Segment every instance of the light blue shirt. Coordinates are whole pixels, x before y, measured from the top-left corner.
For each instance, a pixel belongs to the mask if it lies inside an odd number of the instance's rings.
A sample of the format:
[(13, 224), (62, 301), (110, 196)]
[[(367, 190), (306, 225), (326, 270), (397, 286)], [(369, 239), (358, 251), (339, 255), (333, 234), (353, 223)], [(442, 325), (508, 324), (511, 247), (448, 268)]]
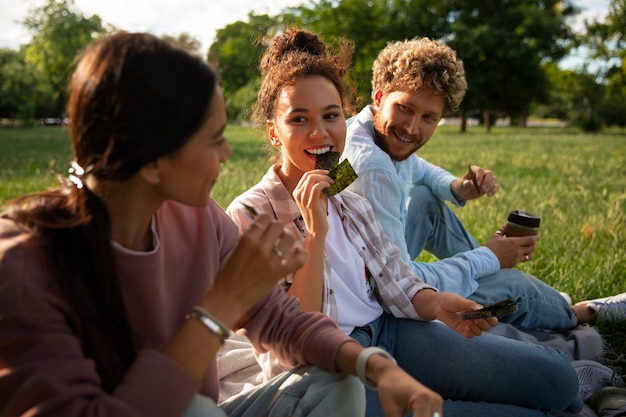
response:
[(368, 105), (359, 114), (348, 120), (347, 140), (341, 159), (348, 159), (359, 177), (349, 186), (350, 190), (367, 198), (370, 202), (378, 220), (392, 243), (399, 248), (404, 260), (412, 265), (417, 274), (427, 283), (443, 291), (453, 292), (466, 297), (475, 291), (478, 286), (476, 279), (497, 272), (500, 268), (499, 261), (493, 252), (484, 246), (432, 263), (416, 262), (410, 258), (405, 239), (405, 233), (408, 199), (411, 187), (418, 185), (427, 185), (436, 197), (462, 207), (466, 201), (458, 201), (452, 194), (450, 186), (456, 177), (443, 169), (428, 162), (415, 154), (403, 161), (392, 161), (389, 155), (376, 145), (372, 110)]

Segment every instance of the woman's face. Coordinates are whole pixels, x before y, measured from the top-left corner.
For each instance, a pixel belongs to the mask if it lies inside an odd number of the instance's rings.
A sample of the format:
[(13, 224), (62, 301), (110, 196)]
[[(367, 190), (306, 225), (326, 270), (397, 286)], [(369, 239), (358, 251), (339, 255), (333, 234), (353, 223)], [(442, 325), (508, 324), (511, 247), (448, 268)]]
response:
[(211, 100), (210, 107), (210, 116), (200, 128), (179, 151), (160, 160), (160, 182), (158, 187), (163, 197), (193, 206), (203, 206), (208, 203), (211, 191), (219, 176), (220, 164), (226, 161), (231, 155), (232, 151), (224, 136), (227, 121), (226, 117), (224, 99), (221, 90), (217, 89)]
[(337, 89), (331, 81), (321, 76), (308, 76), (299, 78), (291, 85), (283, 87), (276, 102), (275, 118), (267, 127), (273, 146), (282, 146), (283, 163), (281, 170), (282, 174), (295, 182), (299, 180), (303, 173), (314, 169), (317, 155), (330, 151), (342, 152), (344, 147), (346, 134), (346, 127), (341, 98)]

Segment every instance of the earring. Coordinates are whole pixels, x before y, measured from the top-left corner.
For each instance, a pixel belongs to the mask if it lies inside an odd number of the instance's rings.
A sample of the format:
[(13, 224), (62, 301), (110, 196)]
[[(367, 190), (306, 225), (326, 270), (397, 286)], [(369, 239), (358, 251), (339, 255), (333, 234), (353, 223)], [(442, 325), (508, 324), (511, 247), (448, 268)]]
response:
[(276, 136), (271, 136), (270, 139), (271, 144), (274, 146), (281, 146), (281, 144), (279, 138)]

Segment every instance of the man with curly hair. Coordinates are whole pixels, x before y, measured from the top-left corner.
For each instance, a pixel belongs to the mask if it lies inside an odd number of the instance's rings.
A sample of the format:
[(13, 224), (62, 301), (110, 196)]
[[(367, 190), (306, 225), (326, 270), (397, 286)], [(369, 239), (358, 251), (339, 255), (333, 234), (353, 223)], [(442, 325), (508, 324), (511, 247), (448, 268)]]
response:
[[(481, 247), (445, 202), (461, 207), (469, 200), (496, 193), (499, 187), (492, 171), (473, 165), (474, 182), (468, 173), (459, 178), (419, 157), (414, 153), (428, 142), (443, 116), (458, 109), (467, 88), (463, 63), (453, 50), (441, 42), (425, 38), (417, 38), (412, 40), (391, 42), (379, 54), (373, 65), (372, 90), (372, 103), (348, 121), (347, 141), (342, 158), (350, 160), (359, 178), (348, 188), (370, 200), (380, 223), (392, 242), (400, 249), (404, 260), (412, 265), (417, 275), (440, 290), (454, 292), (485, 305), (509, 298), (521, 301), (517, 313), (501, 317), (501, 321), (510, 323), (521, 329), (544, 329), (557, 330), (574, 328), (578, 322), (573, 310), (559, 292), (537, 279), (511, 267), (532, 258), (539, 238), (535, 236), (503, 238), (500, 229)], [(424, 248), (440, 260), (428, 263), (413, 261)]]

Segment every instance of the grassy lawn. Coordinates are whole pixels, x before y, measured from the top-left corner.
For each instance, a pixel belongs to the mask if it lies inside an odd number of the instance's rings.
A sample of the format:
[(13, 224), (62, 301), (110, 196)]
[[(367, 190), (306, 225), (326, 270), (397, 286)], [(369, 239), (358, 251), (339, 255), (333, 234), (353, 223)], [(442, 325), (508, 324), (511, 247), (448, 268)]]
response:
[[(455, 126), (442, 126), (419, 155), (457, 175), (462, 175), (470, 163), (490, 168), (496, 173), (501, 189), (496, 196), (471, 202), (464, 209), (454, 209), (472, 233), (482, 242), (503, 224), (509, 211), (515, 209), (524, 209), (541, 216), (541, 242), (533, 261), (522, 264), (519, 268), (570, 295), (574, 301), (605, 296), (626, 291), (626, 130), (608, 130), (595, 134), (585, 134), (576, 129), (546, 128), (494, 128), (490, 134), (485, 134), (482, 127), (472, 127), (462, 135)], [(62, 127), (40, 127), (36, 128), (0, 128), (0, 207), (12, 197), (54, 185), (58, 174), (66, 175), (71, 154), (67, 129)], [(235, 197), (257, 182), (267, 169), (266, 138), (259, 132), (246, 127), (232, 126), (226, 131), (234, 156), (224, 164), (213, 197), (224, 208)], [(626, 353), (626, 322), (601, 326), (602, 333), (621, 352)]]

